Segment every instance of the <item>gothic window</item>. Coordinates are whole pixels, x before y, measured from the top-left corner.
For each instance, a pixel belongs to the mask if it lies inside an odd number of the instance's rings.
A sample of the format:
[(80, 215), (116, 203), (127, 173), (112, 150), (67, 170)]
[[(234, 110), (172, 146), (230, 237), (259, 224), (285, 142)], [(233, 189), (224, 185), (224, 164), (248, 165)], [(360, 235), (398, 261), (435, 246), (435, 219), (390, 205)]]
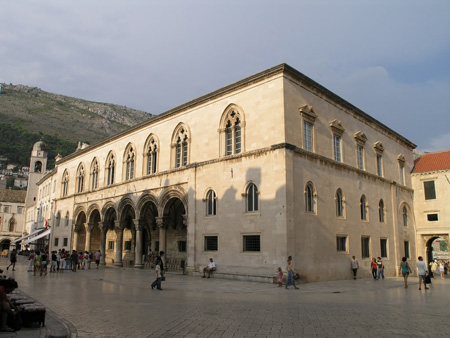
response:
[(61, 213), (58, 211), (56, 217), (56, 219), (55, 226), (58, 227), (60, 226)]
[(316, 211), (316, 203), (315, 197), (316, 199), (314, 187), (311, 181), (306, 184), (305, 191), (305, 208), (306, 212), (315, 213)]
[(106, 162), (106, 171), (107, 185), (111, 185), (114, 184), (115, 170), (116, 163), (115, 161), (115, 157), (113, 153), (110, 153)]
[(189, 163), (189, 146), (190, 138), (188, 130), (182, 123), (175, 130), (173, 139), (172, 146), (175, 150), (174, 155), (174, 167), (177, 168), (185, 166)]
[(135, 156), (136, 158), (134, 146), (130, 145), (126, 149), (124, 161), (125, 163), (124, 168), (125, 166), (125, 180), (130, 180), (134, 178), (135, 164)]
[(69, 174), (67, 170), (66, 170), (63, 175), (62, 180), (62, 196), (64, 197), (68, 195), (68, 190), (69, 178)]
[(383, 200), (380, 200), (379, 203), (379, 221), (380, 223), (384, 223), (385, 219), (385, 211), (384, 204)]
[(256, 185), (252, 183), (248, 185), (246, 192), (246, 211), (249, 212), (254, 212), (259, 210), (258, 202), (258, 190)]
[(146, 157), (146, 174), (148, 175), (153, 174), (157, 172), (158, 150), (158, 144), (157, 140), (154, 136), (150, 136), (148, 143), (147, 141), (146, 151), (144, 152)]
[(406, 206), (404, 206), (402, 212), (403, 220), (403, 224), (405, 227), (408, 226), (408, 211)]
[(68, 226), (69, 224), (69, 211), (66, 212), (65, 221), (65, 226)]
[(367, 208), (368, 206), (366, 198), (363, 194), (360, 199), (360, 214), (361, 220), (367, 220)]
[(241, 153), (243, 148), (243, 140), (242, 136), (243, 128), (243, 114), (239, 108), (235, 105), (229, 105), (222, 115), (220, 127), (219, 131), (221, 140), (220, 143), (222, 144), (220, 153), (226, 156), (237, 154)]
[(99, 168), (97, 159), (94, 159), (94, 160), (91, 167), (91, 189), (94, 190), (98, 188), (98, 178)]
[(339, 189), (336, 192), (335, 200), (336, 206), (336, 216), (339, 217), (344, 217), (344, 201), (342, 191), (343, 190)]
[(206, 215), (209, 216), (216, 215), (216, 192), (215, 194), (214, 190), (209, 190), (206, 197)]
[(79, 193), (83, 192), (84, 184), (84, 175), (85, 173), (83, 164), (80, 164), (77, 171), (77, 176), (76, 180), (77, 184), (77, 188), (76, 189), (77, 193)]
[(9, 222), (9, 232), (14, 232), (15, 230), (15, 222), (14, 218), (11, 218)]

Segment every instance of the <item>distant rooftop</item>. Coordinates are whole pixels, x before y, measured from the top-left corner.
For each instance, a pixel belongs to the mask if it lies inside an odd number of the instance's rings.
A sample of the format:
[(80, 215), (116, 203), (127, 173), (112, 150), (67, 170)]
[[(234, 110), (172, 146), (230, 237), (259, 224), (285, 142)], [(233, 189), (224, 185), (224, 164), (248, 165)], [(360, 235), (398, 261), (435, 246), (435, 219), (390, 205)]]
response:
[(450, 169), (450, 150), (446, 151), (440, 152), (435, 153), (425, 154), (418, 159), (415, 164), (415, 169), (414, 167), (413, 173), (419, 173), (433, 171)]
[(0, 191), (0, 202), (21, 203), (25, 203), (26, 195), (27, 191), (23, 190), (17, 190), (3, 189), (1, 190)]

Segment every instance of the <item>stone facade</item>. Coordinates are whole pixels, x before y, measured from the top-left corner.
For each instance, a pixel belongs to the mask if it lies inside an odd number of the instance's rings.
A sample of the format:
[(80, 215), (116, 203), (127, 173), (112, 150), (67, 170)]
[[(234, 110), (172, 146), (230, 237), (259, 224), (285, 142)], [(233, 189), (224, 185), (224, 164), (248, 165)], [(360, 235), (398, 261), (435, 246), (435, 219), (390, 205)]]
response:
[(414, 205), (417, 237), (416, 239), (418, 250), (418, 254), (423, 256), (429, 262), (433, 257), (433, 241), (438, 238), (442, 238), (450, 245), (450, 209), (449, 205), (450, 199), (450, 151), (444, 151), (444, 152), (425, 154), (418, 159), (412, 174), (412, 183), (415, 195), (414, 200)]
[(9, 190), (0, 190), (0, 250), (10, 250), (11, 246), (15, 247), (13, 241), (22, 237), (22, 236), (27, 234), (25, 227), (25, 201), (26, 191), (7, 189)]
[[(40, 188), (47, 185), (54, 194), (49, 202), (52, 206), (52, 249), (102, 250), (102, 262), (141, 267), (149, 248), (165, 251), (169, 267), (178, 268), (185, 262), (187, 273), (199, 272), (212, 256), (218, 265), (217, 272), (231, 278), (270, 279), (279, 265), (285, 269), (286, 257), (291, 254), (305, 281), (351, 278), (350, 259), (353, 254), (360, 260), (360, 275), (369, 276), (369, 261), (374, 256), (383, 256), (387, 275), (394, 275), (406, 247), (410, 255), (416, 255), (412, 210), (413, 194), (409, 172), (412, 168), (414, 144), (286, 64), (281, 64), (182, 105), (103, 141), (58, 160), (55, 169), (38, 182)], [(404, 207), (408, 210), (409, 225), (405, 226), (399, 221)], [(64, 246), (62, 238), (68, 238)]]

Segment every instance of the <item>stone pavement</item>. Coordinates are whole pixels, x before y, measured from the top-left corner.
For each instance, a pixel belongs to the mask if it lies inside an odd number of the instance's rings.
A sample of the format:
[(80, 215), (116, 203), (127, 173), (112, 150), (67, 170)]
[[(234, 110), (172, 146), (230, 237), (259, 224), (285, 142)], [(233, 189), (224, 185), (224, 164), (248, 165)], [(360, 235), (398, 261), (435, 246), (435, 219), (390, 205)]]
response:
[[(85, 338), (146, 337), (379, 337), (431, 337), (444, 334), (449, 327), (450, 278), (445, 280), (435, 279), (430, 291), (418, 290), (417, 277), (409, 277), (409, 288), (404, 289), (402, 278), (389, 278), (379, 281), (364, 279), (300, 284), (300, 290), (279, 288), (272, 284), (227, 280), (214, 277), (210, 279), (169, 273), (163, 285), (163, 291), (151, 290), (150, 285), (154, 278), (154, 271), (125, 268), (102, 267), (86, 271), (57, 273), (49, 274), (45, 277), (33, 276), (27, 272), (24, 263), (20, 261), (13, 276), (18, 280), (20, 290), (45, 305), (61, 329), (65, 327), (66, 336)], [(1, 332), (0, 337), (38, 337), (51, 336), (52, 326), (47, 315), (48, 326), (31, 336), (27, 330), (21, 330), (11, 335)]]

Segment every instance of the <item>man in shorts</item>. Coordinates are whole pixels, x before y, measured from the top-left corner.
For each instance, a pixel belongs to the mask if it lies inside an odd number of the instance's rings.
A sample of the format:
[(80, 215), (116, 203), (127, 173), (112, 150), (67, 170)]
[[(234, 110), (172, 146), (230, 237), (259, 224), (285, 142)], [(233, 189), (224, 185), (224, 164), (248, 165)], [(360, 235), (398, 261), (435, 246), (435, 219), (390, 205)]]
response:
[(419, 280), (419, 290), (421, 290), (421, 286), (422, 282), (423, 282), (425, 290), (430, 289), (426, 286), (425, 282), (425, 278), (427, 274), (427, 267), (421, 256), (418, 257), (418, 261), (416, 264), (418, 270)]

